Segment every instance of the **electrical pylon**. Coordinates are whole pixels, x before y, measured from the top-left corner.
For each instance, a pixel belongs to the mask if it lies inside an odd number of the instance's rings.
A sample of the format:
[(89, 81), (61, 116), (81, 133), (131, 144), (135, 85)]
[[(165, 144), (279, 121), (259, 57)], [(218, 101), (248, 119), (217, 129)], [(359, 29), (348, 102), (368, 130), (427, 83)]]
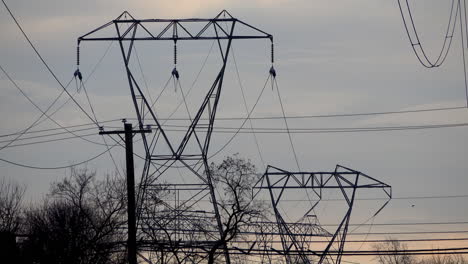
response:
[[(78, 38), (78, 45), (77, 49), (79, 66), (80, 43), (84, 42), (99, 41), (115, 41), (119, 43), (134, 107), (138, 121), (138, 126), (141, 130), (150, 124), (156, 131), (152, 139), (142, 134), (142, 141), (145, 149), (146, 157), (137, 198), (137, 215), (140, 227), (144, 229), (144, 208), (150, 206), (152, 202), (147, 198), (152, 196), (151, 192), (160, 192), (159, 184), (155, 184), (157, 179), (161, 180), (164, 175), (169, 175), (182, 168), (188, 170), (194, 177), (190, 180), (195, 186), (191, 186), (191, 191), (197, 192), (184, 200), (195, 200), (206, 192), (211, 200), (212, 209), (208, 210), (206, 206), (198, 213), (215, 220), (215, 227), (220, 237), (224, 231), (217, 203), (217, 197), (209, 167), (208, 158), (214, 123), (222, 90), (225, 71), (233, 40), (267, 39), (273, 42), (273, 36), (232, 16), (225, 9), (213, 18), (205, 19), (196, 18), (190, 19), (136, 19), (127, 12), (123, 13), (115, 19)], [(177, 63), (177, 45), (179, 41), (212, 40), (216, 41), (221, 56), (221, 67), (199, 108), (187, 127), (183, 137), (179, 140), (168, 135), (154, 108), (135, 77), (131, 64), (135, 41), (172, 41), (174, 45), (174, 52), (175, 64)], [(170, 214), (176, 219), (188, 217), (187, 213), (193, 213), (194, 205), (190, 206), (172, 205), (165, 203), (159, 205), (176, 214)], [(182, 187), (187, 189), (184, 183), (171, 181), (171, 177), (166, 177), (167, 187), (180, 193)], [(184, 240), (191, 240), (182, 231), (165, 229), (172, 234), (169, 236)], [(224, 246), (225, 262), (230, 263), (228, 249)], [(203, 232), (205, 240), (213, 240), (212, 233)], [(174, 78), (179, 79), (179, 74), (175, 66), (172, 74)], [(171, 222), (181, 224), (177, 221)]]

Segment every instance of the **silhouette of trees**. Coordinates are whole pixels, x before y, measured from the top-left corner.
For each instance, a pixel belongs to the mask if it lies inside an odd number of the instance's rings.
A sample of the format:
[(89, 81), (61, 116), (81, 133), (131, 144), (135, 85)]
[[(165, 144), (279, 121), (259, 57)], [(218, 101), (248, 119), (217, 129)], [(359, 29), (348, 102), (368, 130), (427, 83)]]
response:
[[(413, 264), (417, 262), (414, 256), (406, 255), (378, 255), (376, 258), (379, 264)], [(378, 252), (387, 251), (391, 251), (398, 252), (402, 251), (407, 250), (407, 245), (397, 240), (389, 238), (386, 242), (375, 244), (373, 249)]]
[(218, 199), (218, 205), (223, 226), (223, 231), (221, 236), (208, 251), (208, 264), (214, 263), (217, 254), (219, 254), (219, 249), (223, 249), (232, 239), (242, 239), (240, 232), (242, 228), (262, 216), (265, 211), (265, 207), (262, 202), (254, 200), (252, 189), (258, 177), (255, 165), (248, 160), (240, 158), (237, 154), (231, 157), (228, 157), (219, 164), (211, 163), (210, 168), (216, 190), (217, 189), (220, 191)]
[(21, 185), (14, 181), (1, 178), (0, 181), (0, 260), (10, 262), (15, 261), (19, 254), (16, 247), (16, 242), (15, 235), (21, 227), (22, 206), (22, 202), (24, 195), (26, 189), (24, 185)]
[[(230, 241), (243, 239), (241, 232), (245, 227), (264, 214), (265, 207), (262, 202), (254, 201), (252, 189), (258, 177), (255, 166), (249, 161), (234, 155), (225, 159), (219, 164), (212, 163), (209, 168), (212, 176), (213, 184), (216, 190), (217, 201), (223, 227), (222, 236), (213, 231), (218, 227), (213, 225), (215, 221), (211, 216), (207, 218), (205, 211), (193, 211), (189, 204), (180, 205), (175, 208), (163, 201), (174, 192), (164, 184), (156, 188), (158, 190), (149, 193), (142, 210), (143, 211), (141, 221), (145, 224), (144, 234), (153, 241), (152, 249), (155, 253), (157, 263), (198, 263), (202, 262), (212, 263), (224, 261), (220, 256), (226, 254), (224, 250)], [(242, 256), (230, 256), (234, 263), (242, 263)], [(177, 227), (184, 229), (183, 236), (177, 235)], [(189, 244), (193, 241), (204, 241), (205, 243)]]
[(26, 188), (15, 181), (9, 180), (2, 178), (0, 181), (0, 233), (16, 233), (20, 227), (21, 210), (22, 202)]
[(466, 258), (461, 255), (432, 255), (431, 257), (427, 258), (424, 259), (419, 262), (419, 264), (467, 264), (468, 262)]
[[(380, 255), (375, 258), (379, 264), (467, 264), (468, 262), (462, 255), (433, 255), (418, 260), (415, 256), (407, 255), (390, 255)], [(407, 250), (407, 245), (395, 239), (389, 238), (385, 242), (377, 244), (372, 248), (378, 252), (401, 252)]]
[(124, 238), (121, 226), (125, 223), (125, 197), (124, 192), (126, 184), (109, 176), (102, 180), (96, 180), (96, 174), (85, 169), (72, 169), (69, 177), (60, 182), (54, 183), (48, 196), (43, 205), (27, 211), (25, 218), (25, 231), (28, 235), (28, 239), (23, 244), (22, 249), (25, 263), (56, 263), (79, 264), (93, 263), (104, 264), (121, 262), (121, 254), (114, 254), (115, 249), (118, 248)]

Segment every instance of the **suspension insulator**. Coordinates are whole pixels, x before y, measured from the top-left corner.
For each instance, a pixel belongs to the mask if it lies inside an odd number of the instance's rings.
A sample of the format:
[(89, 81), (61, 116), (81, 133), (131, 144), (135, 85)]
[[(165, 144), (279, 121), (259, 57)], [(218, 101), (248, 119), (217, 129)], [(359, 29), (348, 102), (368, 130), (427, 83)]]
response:
[(80, 64), (80, 48), (81, 47), (77, 46), (77, 66), (81, 65)]
[(178, 44), (174, 43), (174, 65), (177, 65), (177, 45)]
[(274, 61), (274, 44), (272, 41), (271, 46), (271, 62), (273, 65)]

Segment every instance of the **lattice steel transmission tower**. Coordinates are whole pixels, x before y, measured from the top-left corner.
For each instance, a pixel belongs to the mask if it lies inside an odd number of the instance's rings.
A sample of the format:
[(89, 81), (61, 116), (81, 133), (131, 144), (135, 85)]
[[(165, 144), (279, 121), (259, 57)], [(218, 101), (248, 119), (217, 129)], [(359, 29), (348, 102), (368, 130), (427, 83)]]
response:
[[(78, 66), (81, 42), (104, 41), (115, 41), (119, 43), (138, 124), (138, 129), (143, 130), (149, 125), (155, 130), (151, 135), (141, 134), (142, 142), (145, 152), (145, 160), (137, 193), (137, 210), (138, 246), (141, 258), (150, 258), (156, 254), (157, 263), (198, 263), (206, 260), (206, 254), (223, 235), (225, 226), (222, 220), (217, 200), (219, 196), (213, 182), (209, 161), (210, 146), (226, 68), (233, 40), (270, 39), (272, 52), (271, 60), (273, 64), (273, 36), (232, 16), (226, 10), (211, 19), (136, 19), (126, 12), (115, 19), (78, 38)], [(238, 228), (242, 240), (224, 243), (217, 253), (218, 260), (229, 263), (234, 256), (247, 256), (245, 261), (254, 260), (268, 263), (280, 259), (288, 264), (297, 263), (340, 263), (356, 193), (360, 189), (382, 189), (387, 198), (391, 199), (391, 186), (360, 172), (338, 165), (333, 172), (291, 172), (270, 166), (254, 187), (255, 196), (267, 197), (270, 202), (272, 219), (267, 217), (257, 220)], [(155, 103), (150, 101), (135, 76), (132, 63), (135, 41), (172, 41), (174, 45), (174, 68), (171, 75), (176, 80), (180, 79), (177, 67), (177, 46), (179, 41), (213, 40), (219, 50), (221, 61), (220, 68), (194, 115), (188, 113), (188, 121), (181, 137), (177, 137), (170, 133), (155, 109)], [(314, 212), (325, 190), (339, 190), (346, 205), (345, 213), (336, 230), (331, 232), (320, 225)], [(314, 196), (314, 203), (301, 213), (302, 217), (293, 221), (285, 219), (285, 215), (279, 209), (285, 195), (292, 190)], [(272, 80), (277, 75), (272, 66), (270, 72)], [(316, 247), (314, 242), (325, 244), (323, 248)]]
[[(287, 263), (337, 263), (341, 263), (342, 254), (344, 249), (349, 224), (353, 207), (359, 189), (381, 189), (388, 200), (374, 213), (375, 217), (388, 203), (392, 196), (392, 191), (391, 186), (367, 175), (361, 172), (339, 165), (338, 164), (333, 172), (291, 172), (277, 168), (278, 167), (268, 166), (265, 173), (257, 183), (254, 188), (258, 190), (264, 190), (268, 191), (274, 215), (278, 228), (282, 246), (274, 250), (284, 257)], [(314, 202), (308, 206), (304, 207), (305, 211), (301, 213), (301, 219), (311, 218), (316, 219), (315, 209), (322, 199), (324, 191), (339, 190), (345, 203), (345, 212), (336, 229), (331, 233), (320, 227), (319, 223), (314, 224), (323, 231), (321, 233), (309, 232), (299, 233), (291, 228), (291, 224), (285, 220), (285, 215), (278, 209), (288, 191), (292, 191), (296, 193), (302, 192), (316, 197), (311, 198)], [(322, 240), (324, 247), (320, 247), (312, 243), (319, 241), (319, 237), (327, 239)], [(313, 240), (306, 238), (310, 236), (315, 237)]]
[[(236, 18), (232, 17), (227, 11), (223, 11), (211, 19), (135, 19), (126, 11), (112, 21), (78, 38), (78, 57), (81, 43), (87, 41), (115, 41), (119, 43), (125, 67), (133, 103), (138, 121), (138, 127), (142, 129), (151, 124), (156, 130), (155, 136), (151, 139), (141, 134), (146, 155), (146, 160), (142, 174), (137, 200), (138, 207), (137, 211), (140, 227), (145, 230), (147, 222), (140, 220), (148, 217), (144, 209), (155, 205), (153, 200), (147, 200), (155, 193), (163, 191), (175, 191), (180, 193), (180, 188), (184, 188), (185, 184), (181, 182), (175, 182), (166, 176), (167, 190), (160, 190), (156, 180), (174, 172), (173, 167), (178, 170), (183, 167), (196, 177), (187, 180), (195, 185), (189, 188), (197, 193), (183, 200), (197, 200), (201, 194), (203, 198), (206, 191), (212, 203), (211, 211), (206, 208), (199, 209), (197, 214), (203, 214), (208, 219), (214, 219), (217, 232), (221, 235), (223, 231), (223, 227), (217, 205), (217, 199), (209, 169), (208, 156), (214, 123), (222, 90), (225, 71), (233, 40), (264, 39), (270, 40), (273, 44), (273, 36)], [(182, 139), (176, 140), (170, 137), (135, 76), (130, 64), (135, 41), (174, 41), (174, 56), (176, 61), (178, 41), (213, 40), (217, 42), (222, 61), (220, 69), (199, 108), (197, 112), (192, 118)], [(163, 208), (160, 212), (171, 211), (166, 216), (175, 217), (171, 224), (176, 223), (180, 226), (185, 218), (191, 217), (193, 205), (188, 208), (184, 205), (171, 205), (162, 201), (156, 205)], [(192, 234), (188, 235), (174, 227), (165, 226), (165, 231), (184, 241), (193, 240)], [(212, 240), (213, 233), (200, 232), (205, 240)], [(172, 73), (175, 78), (179, 79), (179, 74), (175, 66)], [(116, 32), (109, 35), (108, 29), (114, 27)], [(230, 261), (225, 247), (226, 262)]]

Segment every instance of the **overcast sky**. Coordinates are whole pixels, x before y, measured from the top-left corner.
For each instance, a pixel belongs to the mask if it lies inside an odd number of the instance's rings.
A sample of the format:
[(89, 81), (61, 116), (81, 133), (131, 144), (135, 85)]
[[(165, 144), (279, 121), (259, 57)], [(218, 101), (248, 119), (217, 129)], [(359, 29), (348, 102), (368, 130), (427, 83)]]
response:
[[(131, 1), (115, 0), (51, 1), (5, 0), (33, 42), (62, 82), (67, 84), (76, 68), (76, 38), (118, 16), (122, 11), (127, 10), (136, 18), (162, 18), (213, 17), (223, 9), (240, 19), (274, 35), (277, 78), (286, 114), (290, 116), (392, 111), (465, 106), (465, 98), (462, 53), (459, 23), (456, 28), (452, 47), (445, 63), (440, 68), (426, 69), (420, 65), (413, 53), (405, 32), (396, 1), (354, 0), (333, 1), (317, 0), (237, 0)], [(393, 186), (394, 197), (468, 195), (466, 126), (461, 127), (405, 131), (293, 134), (293, 140), (302, 171), (331, 171), (337, 163), (362, 171)], [(131, 118), (134, 114), (118, 45), (101, 42), (81, 44), (82, 61), (81, 70), (85, 79), (89, 77), (93, 67), (110, 47), (102, 62), (86, 84), (87, 89), (99, 120)], [(44, 110), (61, 91), (30, 48), (4, 7), (0, 9), (0, 30), (2, 37), (0, 48), (0, 64), (18, 84)], [(468, 122), (468, 111), (462, 110), (341, 118), (289, 119), (289, 127), (296, 128), (409, 126)], [(468, 217), (467, 198), (439, 199), (396, 199), (375, 219), (376, 223), (467, 221)], [(106, 149), (78, 139), (6, 148), (0, 151), (0, 158), (28, 165), (48, 167), (67, 165), (93, 157)], [(210, 54), (207, 63), (192, 93), (187, 96), (192, 112), (196, 108), (220, 63), (216, 48), (210, 53), (211, 42), (179, 42), (179, 69), (183, 89), (189, 89), (205, 58)], [(268, 40), (240, 40), (233, 43), (235, 58), (249, 106), (253, 105), (268, 75), (270, 46)], [(416, 0), (411, 2), (417, 28), (430, 58), (436, 57), (441, 49), (450, 11), (450, 1)], [(0, 135), (14, 133), (28, 127), (40, 114), (18, 91), (2, 73), (0, 77), (1, 94), (0, 99)], [(172, 42), (138, 44), (138, 53), (148, 85), (155, 96), (170, 76), (172, 68)], [(27, 185), (28, 201), (37, 200), (48, 191), (50, 182), (64, 178), (68, 170), (31, 170), (0, 162), (0, 177), (12, 178)], [(289, 170), (296, 169), (287, 134), (257, 134), (259, 145), (266, 163)], [(245, 117), (245, 112), (232, 56), (227, 71), (218, 117)], [(246, 157), (263, 169), (251, 134), (241, 134), (213, 160), (218, 161), (234, 152)], [(282, 116), (276, 91), (267, 87), (252, 116)], [(73, 103), (69, 103), (53, 117), (63, 126), (90, 123)], [(390, 228), (374, 227), (371, 231), (424, 231), (467, 230), (465, 224)], [(181, 92), (169, 87), (156, 111), (165, 117), (181, 99)], [(108, 154), (86, 165), (102, 174), (115, 170)], [(253, 121), (254, 127), (285, 128), (282, 119), (273, 121)], [(224, 144), (230, 135), (215, 133), (211, 149), (212, 154)], [(455, 243), (411, 243), (411, 247), (450, 247)], [(112, 152), (119, 166), (124, 166), (123, 149), (115, 148)], [(368, 218), (370, 210), (362, 209), (351, 222), (359, 223)], [(238, 127), (242, 121), (219, 121), (218, 126)], [(45, 121), (34, 129), (57, 128), (51, 121)], [(82, 91), (76, 95), (78, 102), (88, 108), (86, 98)], [(362, 202), (360, 208), (376, 209), (379, 205)], [(182, 117), (186, 109), (182, 108), (174, 115)], [(13, 137), (1, 137), (3, 146)], [(73, 93), (77, 90), (73, 81), (69, 89)], [(101, 142), (103, 138), (96, 136), (88, 139)], [(369, 227), (363, 227), (355, 232), (367, 232)], [(81, 133), (98, 133), (96, 128)], [(141, 168), (142, 162), (137, 159), (137, 167)], [(28, 143), (32, 141), (19, 141), (14, 144)]]

